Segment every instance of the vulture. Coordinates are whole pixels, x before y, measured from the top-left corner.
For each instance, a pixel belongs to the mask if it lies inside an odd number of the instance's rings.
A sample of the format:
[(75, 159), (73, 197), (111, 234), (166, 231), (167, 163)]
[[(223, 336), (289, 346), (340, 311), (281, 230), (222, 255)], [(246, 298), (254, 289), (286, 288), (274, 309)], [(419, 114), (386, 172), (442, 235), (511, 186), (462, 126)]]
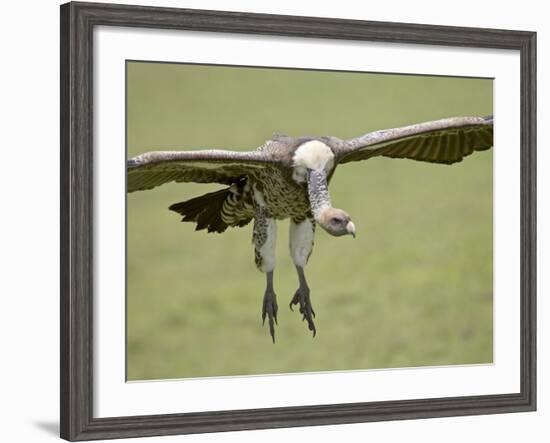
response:
[(156, 151), (144, 153), (127, 161), (127, 189), (129, 193), (151, 189), (169, 182), (217, 183), (225, 186), (221, 189), (189, 200), (171, 205), (169, 209), (179, 214), (184, 222), (195, 222), (197, 230), (222, 233), (229, 227), (243, 227), (253, 221), (253, 242), (256, 267), (267, 276), (262, 305), (262, 323), (267, 317), (271, 339), (274, 343), (278, 309), (273, 282), (277, 228), (277, 220), (290, 219), (289, 245), (299, 284), (289, 306), (297, 305), (312, 334), (316, 335), (315, 316), (304, 271), (313, 248), (316, 224), (335, 237), (356, 236), (356, 226), (347, 212), (332, 205), (328, 188), (336, 168), (350, 162), (366, 160), (380, 156), (451, 165), (460, 161), (474, 152), (490, 149), (493, 144), (493, 117), (470, 117), (449, 118), (390, 129), (379, 130), (346, 140), (331, 136), (306, 136), (296, 137), (276, 135), (254, 151), (243, 152), (215, 149), (184, 151)]

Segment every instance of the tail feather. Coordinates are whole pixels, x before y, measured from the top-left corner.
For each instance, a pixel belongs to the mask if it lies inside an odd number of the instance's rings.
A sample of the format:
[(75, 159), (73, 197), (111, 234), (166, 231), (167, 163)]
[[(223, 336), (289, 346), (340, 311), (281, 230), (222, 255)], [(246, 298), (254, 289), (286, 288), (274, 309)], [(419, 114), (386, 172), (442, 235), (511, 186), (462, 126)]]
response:
[[(209, 232), (215, 232), (222, 233), (230, 226), (222, 220), (221, 213), (223, 204), (230, 194), (229, 188), (210, 193), (182, 202), (171, 205), (169, 209), (183, 216), (181, 222), (197, 222), (196, 231), (206, 229)], [(240, 220), (235, 226), (245, 226), (251, 219), (246, 220)]]

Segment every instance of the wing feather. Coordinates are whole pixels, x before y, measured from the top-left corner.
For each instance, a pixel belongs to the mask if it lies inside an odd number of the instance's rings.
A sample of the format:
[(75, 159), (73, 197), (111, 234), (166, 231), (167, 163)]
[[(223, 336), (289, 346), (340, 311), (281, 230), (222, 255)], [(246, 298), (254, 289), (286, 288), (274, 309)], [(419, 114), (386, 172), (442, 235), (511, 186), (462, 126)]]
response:
[(481, 151), (491, 148), (493, 144), (493, 121), (492, 117), (455, 117), (412, 125), (403, 127), (372, 132), (346, 141), (336, 148), (336, 158), (339, 163), (364, 160), (377, 156), (382, 156), (394, 158), (405, 158), (429, 162), (450, 164), (459, 162), (465, 157), (476, 151)]
[(186, 182), (231, 184), (240, 177), (253, 175), (260, 170), (277, 166), (278, 162), (269, 153), (261, 151), (254, 151), (244, 152), (220, 150), (202, 150), (200, 151), (159, 151), (149, 152), (130, 159), (127, 164), (127, 191), (132, 192), (151, 189), (169, 182)]

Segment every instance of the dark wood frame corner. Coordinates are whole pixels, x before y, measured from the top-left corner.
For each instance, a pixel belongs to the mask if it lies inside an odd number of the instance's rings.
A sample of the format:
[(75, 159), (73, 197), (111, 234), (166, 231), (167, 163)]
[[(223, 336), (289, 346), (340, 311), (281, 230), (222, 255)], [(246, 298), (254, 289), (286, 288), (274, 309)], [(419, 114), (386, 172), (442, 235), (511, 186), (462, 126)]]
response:
[[(320, 18), (132, 6), (92, 3), (70, 3), (61, 5), (61, 277), (61, 437), (69, 441), (302, 426), (510, 412), (535, 410), (536, 406), (536, 59), (536, 34), (532, 32), (390, 23)], [(225, 32), (334, 39), (358, 40), (518, 50), (521, 58), (521, 302), (521, 393), (510, 394), (278, 408), (102, 418), (93, 418), (93, 207), (92, 80), (93, 28), (98, 25)]]

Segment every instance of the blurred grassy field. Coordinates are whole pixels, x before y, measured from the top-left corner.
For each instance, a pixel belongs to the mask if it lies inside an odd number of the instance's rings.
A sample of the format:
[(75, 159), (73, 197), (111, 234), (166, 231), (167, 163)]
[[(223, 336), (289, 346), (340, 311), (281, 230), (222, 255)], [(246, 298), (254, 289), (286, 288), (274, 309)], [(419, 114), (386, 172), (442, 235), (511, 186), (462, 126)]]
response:
[[(319, 229), (307, 272), (319, 334), (313, 339), (298, 313), (287, 309), (298, 282), (288, 250), (288, 221), (280, 222), (275, 287), (279, 304), (279, 322), (275, 346), (260, 318), (265, 279), (254, 267), (250, 225), (241, 229), (231, 229), (220, 235), (194, 231), (194, 224), (180, 223), (178, 215), (168, 210), (168, 205), (220, 188), (216, 185), (172, 184), (150, 191), (128, 195), (127, 378), (132, 380), (483, 363), (492, 362), (492, 150), (474, 155), (453, 166), (434, 165), (411, 161), (379, 158), (339, 167), (331, 184), (332, 203), (350, 212), (358, 229), (358, 238), (333, 238)], [(457, 115), (487, 115), (492, 113), (492, 80), (184, 65), (129, 62), (127, 68), (128, 157), (150, 150), (217, 148), (252, 151), (275, 132), (293, 135), (333, 135), (346, 139), (373, 130)]]

